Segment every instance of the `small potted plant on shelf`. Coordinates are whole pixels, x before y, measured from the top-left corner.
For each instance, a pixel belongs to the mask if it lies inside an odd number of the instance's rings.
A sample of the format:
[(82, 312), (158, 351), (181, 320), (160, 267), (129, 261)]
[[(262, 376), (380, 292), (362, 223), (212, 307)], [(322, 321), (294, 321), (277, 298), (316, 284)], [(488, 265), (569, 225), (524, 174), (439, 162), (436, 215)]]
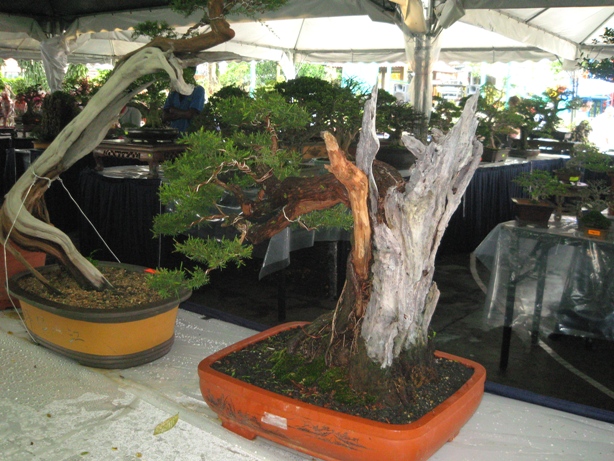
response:
[(608, 218), (600, 211), (594, 209), (583, 212), (578, 218), (578, 227), (586, 236), (603, 240), (606, 239), (611, 227), (612, 221)]
[(549, 219), (556, 207), (550, 198), (567, 193), (567, 187), (562, 183), (548, 171), (539, 170), (535, 170), (531, 172), (523, 172), (512, 181), (527, 191), (529, 198), (512, 198), (515, 208), (515, 218), (519, 225), (533, 225), (537, 227), (543, 227), (547, 228)]
[(496, 162), (505, 160), (509, 154), (508, 141), (508, 136), (516, 132), (518, 127), (521, 125), (522, 117), (514, 110), (507, 105), (504, 99), (504, 92), (498, 89), (493, 84), (486, 84), (481, 88), (478, 109), (479, 124), (477, 133), (481, 137), (484, 144), (484, 150), (482, 161), (489, 162)]

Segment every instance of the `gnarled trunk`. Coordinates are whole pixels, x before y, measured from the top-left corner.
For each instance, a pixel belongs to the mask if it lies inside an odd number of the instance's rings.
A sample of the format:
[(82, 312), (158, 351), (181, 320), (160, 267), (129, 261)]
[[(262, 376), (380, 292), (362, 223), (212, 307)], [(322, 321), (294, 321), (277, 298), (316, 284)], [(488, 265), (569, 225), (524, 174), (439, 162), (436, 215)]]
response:
[(0, 214), (0, 241), (4, 243), (8, 236), (10, 241), (30, 251), (42, 251), (54, 257), (69, 270), (76, 280), (85, 287), (100, 289), (107, 285), (101, 273), (77, 251), (69, 237), (50, 223), (44, 205), (43, 197), (51, 182), (58, 179), (60, 175), (80, 159), (91, 152), (103, 139), (112, 122), (116, 120), (121, 109), (135, 94), (144, 89), (140, 87), (130, 93), (127, 89), (138, 77), (159, 71), (165, 71), (183, 92), (190, 93), (192, 88), (183, 82), (181, 66), (171, 53), (164, 53), (160, 49), (148, 47), (135, 54), (113, 73), (109, 80), (90, 101), (82, 111), (56, 138), (51, 144), (17, 181), (6, 196)]

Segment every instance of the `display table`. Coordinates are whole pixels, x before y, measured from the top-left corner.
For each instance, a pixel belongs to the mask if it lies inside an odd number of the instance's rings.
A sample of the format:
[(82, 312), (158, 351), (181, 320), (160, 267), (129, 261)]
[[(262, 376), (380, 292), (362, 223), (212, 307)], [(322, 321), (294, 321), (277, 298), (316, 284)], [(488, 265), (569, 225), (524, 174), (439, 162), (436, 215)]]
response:
[(185, 150), (185, 146), (171, 142), (156, 142), (152, 143), (138, 142), (128, 142), (124, 140), (104, 140), (93, 150), (93, 154), (96, 164), (96, 170), (101, 171), (104, 169), (103, 158), (109, 158), (130, 159), (147, 163), (149, 167), (149, 178), (159, 178), (158, 168), (160, 163), (175, 158)]
[(472, 252), (496, 225), (514, 218), (514, 209), (511, 197), (526, 197), (526, 192), (512, 180), (522, 173), (537, 170), (553, 171), (563, 167), (568, 157), (542, 154), (535, 158), (531, 159), (508, 158), (505, 162), (480, 164), (466, 190), (460, 205), (451, 218), (441, 243), (439, 252), (447, 254)]
[(533, 139), (528, 139), (528, 146), (531, 148), (539, 148), (541, 153), (556, 154), (565, 154), (569, 155), (573, 149), (575, 145), (580, 144), (576, 142), (566, 141), (561, 141), (554, 139), (537, 138)]
[(485, 307), (490, 323), (494, 325), (503, 325), (503, 339), (500, 362), (501, 369), (507, 368), (512, 326), (530, 332), (533, 345), (537, 342), (540, 330), (548, 333), (577, 335), (588, 337), (614, 340), (614, 240), (611, 235), (606, 241), (587, 237), (577, 229), (575, 218), (564, 217), (560, 222), (551, 222), (549, 228), (522, 227), (512, 221), (499, 224), (475, 250), (475, 256), (491, 270), (491, 274)]
[[(123, 460), (130, 459), (198, 461), (306, 461), (314, 458), (261, 439), (248, 440), (222, 427), (220, 421), (205, 403), (200, 392), (197, 366), (201, 360), (226, 346), (252, 335), (255, 331), (179, 309), (177, 320), (175, 342), (169, 354), (149, 364), (124, 370), (99, 370), (82, 366), (31, 342), (13, 310), (0, 312), (0, 366), (2, 373), (0, 452), (6, 460)], [(492, 394), (486, 393), (476, 412), (451, 442), (447, 443), (431, 457), (430, 461), (556, 460), (565, 461), (614, 459), (614, 424)], [(153, 435), (155, 426), (178, 414), (178, 424), (163, 434)]]

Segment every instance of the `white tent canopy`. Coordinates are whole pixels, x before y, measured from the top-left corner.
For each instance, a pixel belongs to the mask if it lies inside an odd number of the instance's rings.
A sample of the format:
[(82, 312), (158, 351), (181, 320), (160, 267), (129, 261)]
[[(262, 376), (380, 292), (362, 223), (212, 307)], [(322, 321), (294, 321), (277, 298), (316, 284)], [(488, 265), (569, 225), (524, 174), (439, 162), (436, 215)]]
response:
[[(447, 61), (492, 61), (531, 60), (557, 56), (562, 59), (575, 60), (583, 51), (594, 52), (608, 47), (593, 47), (592, 42), (608, 24), (614, 26), (614, 1), (448, 0), (434, 4), (451, 4), (464, 13), (457, 22), (442, 33), (441, 58)], [(345, 62), (382, 62), (405, 61), (405, 37), (395, 22), (394, 12), (389, 11), (390, 2), (374, 0), (292, 0), (280, 10), (269, 13), (259, 22), (233, 17), (229, 19), (237, 34), (233, 41), (220, 47), (248, 59), (274, 59), (284, 53), (294, 55), (298, 60)], [(198, 16), (185, 18), (164, 8), (84, 16), (75, 20), (64, 33), (69, 46), (68, 61), (73, 62), (110, 62), (139, 47), (146, 39), (133, 39), (131, 31), (134, 25), (145, 20), (162, 20), (179, 27), (194, 23)], [(0, 7), (0, 57), (40, 58), (40, 43), (48, 37), (35, 19), (3, 14)]]
[[(308, 62), (407, 62), (413, 60), (415, 36), (403, 23), (402, 11), (414, 17), (422, 13), (426, 18), (433, 7), (439, 24), (450, 27), (435, 30), (438, 36), (438, 58), (447, 62), (503, 62), (548, 59), (558, 59), (573, 62), (585, 53), (592, 57), (612, 55), (612, 46), (596, 46), (591, 42), (608, 26), (614, 27), (614, 1), (582, 0), (431, 0), (396, 0), (392, 3), (385, 0), (290, 0), (285, 6), (254, 21), (241, 16), (228, 18), (236, 34), (234, 39), (211, 50), (203, 60), (238, 59), (277, 60), (288, 69), (290, 63)], [(35, 19), (3, 13), (0, 6), (0, 57), (41, 59), (41, 44), (47, 42), (49, 53), (62, 66), (67, 62), (111, 62), (144, 44), (146, 38), (133, 39), (131, 31), (136, 24), (148, 20), (163, 20), (180, 29), (184, 29), (198, 21), (199, 16), (185, 18), (164, 8), (118, 12), (85, 16), (75, 19), (61, 35), (49, 36)], [(395, 11), (396, 3), (404, 4)]]

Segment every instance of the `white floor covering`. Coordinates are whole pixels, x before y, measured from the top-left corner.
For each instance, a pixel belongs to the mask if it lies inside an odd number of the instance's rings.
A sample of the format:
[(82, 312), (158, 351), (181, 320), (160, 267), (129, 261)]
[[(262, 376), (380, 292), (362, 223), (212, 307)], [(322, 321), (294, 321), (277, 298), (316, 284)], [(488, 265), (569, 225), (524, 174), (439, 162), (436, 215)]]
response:
[[(126, 370), (101, 370), (84, 367), (31, 342), (15, 311), (0, 311), (0, 459), (13, 461), (140, 460), (173, 461), (272, 460), (289, 461), (314, 459), (259, 438), (250, 442), (222, 428), (214, 413), (209, 410), (200, 394), (197, 371), (200, 360), (227, 345), (255, 333), (248, 329), (181, 310), (178, 315), (175, 344), (169, 354), (153, 363)], [(547, 460), (565, 461), (614, 460), (614, 425), (486, 393), (480, 407), (453, 442), (445, 444), (431, 459), (440, 461)], [(161, 435), (153, 435), (155, 426), (177, 413), (180, 419), (175, 427)]]

